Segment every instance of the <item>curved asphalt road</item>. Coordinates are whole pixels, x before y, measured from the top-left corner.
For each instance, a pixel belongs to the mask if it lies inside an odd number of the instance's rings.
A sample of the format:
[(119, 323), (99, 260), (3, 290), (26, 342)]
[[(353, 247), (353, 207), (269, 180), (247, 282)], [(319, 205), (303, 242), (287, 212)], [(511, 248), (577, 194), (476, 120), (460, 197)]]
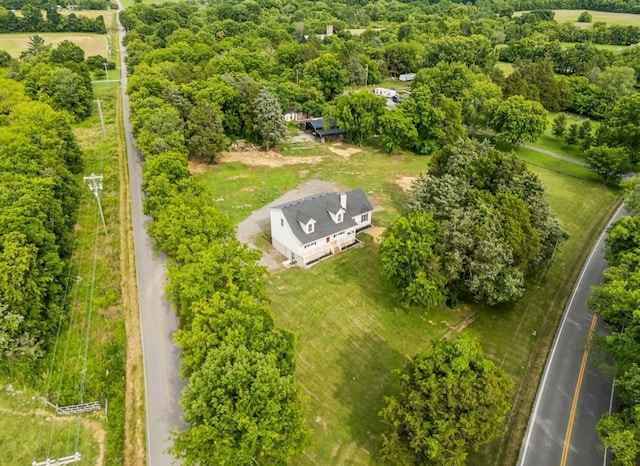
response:
[[(600, 318), (596, 319), (586, 303), (591, 293), (591, 287), (600, 284), (607, 264), (604, 258), (604, 244), (606, 230), (599, 237), (582, 270), (560, 324), (540, 384), (518, 462), (518, 466), (604, 466), (610, 461), (610, 454), (600, 448), (600, 440), (595, 430), (595, 426), (603, 413), (610, 411), (613, 401), (613, 391), (612, 380), (605, 378), (592, 363), (590, 354), (584, 352), (591, 330), (596, 334), (604, 334), (604, 326)], [(621, 217), (625, 209), (620, 205), (609, 224)]]
[[(142, 213), (141, 166), (141, 157), (134, 144), (129, 117), (129, 99), (126, 94), (127, 76), (125, 60), (126, 52), (122, 42), (125, 32), (119, 24), (119, 39), (122, 75), (122, 98), (123, 120), (128, 158), (136, 265), (144, 361), (144, 369), (146, 406), (147, 464), (151, 466), (171, 466), (174, 462), (174, 458), (164, 452), (170, 444), (167, 437), (172, 429), (181, 425), (181, 412), (179, 400), (184, 383), (179, 376), (179, 352), (174, 343), (172, 337), (178, 326), (175, 312), (164, 297), (166, 257), (155, 252), (152, 239), (146, 234), (146, 224), (150, 219)], [(123, 7), (118, 0), (119, 10)]]

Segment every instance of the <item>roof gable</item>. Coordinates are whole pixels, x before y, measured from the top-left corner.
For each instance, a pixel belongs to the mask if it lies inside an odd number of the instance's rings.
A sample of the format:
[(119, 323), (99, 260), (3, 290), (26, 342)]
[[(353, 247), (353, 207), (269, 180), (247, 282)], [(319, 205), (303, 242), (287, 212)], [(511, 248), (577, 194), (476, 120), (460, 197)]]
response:
[[(353, 218), (364, 213), (372, 211), (372, 207), (362, 188), (346, 193), (346, 211), (341, 222), (336, 223), (332, 215), (337, 215), (342, 208), (339, 193), (319, 193), (287, 203), (271, 207), (273, 209), (281, 210), (293, 233), (301, 243), (305, 244), (336, 233), (357, 225)], [(302, 226), (308, 224), (310, 220), (314, 220), (315, 224), (312, 232), (308, 233)]]

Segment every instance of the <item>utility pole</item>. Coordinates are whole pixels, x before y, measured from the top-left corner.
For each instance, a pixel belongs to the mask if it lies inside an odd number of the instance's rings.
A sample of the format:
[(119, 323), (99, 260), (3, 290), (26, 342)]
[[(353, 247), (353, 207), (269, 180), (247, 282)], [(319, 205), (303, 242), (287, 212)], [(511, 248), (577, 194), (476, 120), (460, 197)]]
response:
[(368, 64), (366, 64), (365, 67), (365, 86), (369, 85), (368, 84)]
[(106, 130), (101, 106), (102, 100), (98, 99), (94, 101), (98, 104), (99, 115), (101, 120), (102, 133), (103, 135), (103, 140), (107, 139), (106, 138)]
[(300, 83), (299, 82), (299, 71), (300, 70), (296, 69), (296, 84)]
[(83, 181), (88, 182), (90, 191), (92, 191), (95, 196), (97, 201), (102, 222), (105, 234), (106, 235), (108, 234), (104, 217), (99, 193), (102, 189), (102, 185), (103, 175), (96, 175), (92, 173), (92, 174), (88, 176), (83, 176)]
[(106, 62), (104, 62), (103, 65), (104, 66), (106, 79), (108, 83), (108, 87), (110, 90), (110, 83), (108, 71), (108, 63)]

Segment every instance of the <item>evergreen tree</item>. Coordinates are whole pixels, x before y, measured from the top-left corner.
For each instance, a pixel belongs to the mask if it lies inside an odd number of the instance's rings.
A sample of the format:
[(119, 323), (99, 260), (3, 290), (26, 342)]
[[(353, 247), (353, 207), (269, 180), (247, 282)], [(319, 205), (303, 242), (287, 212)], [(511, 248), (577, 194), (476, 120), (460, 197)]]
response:
[(569, 126), (569, 130), (566, 132), (565, 137), (565, 142), (569, 145), (575, 145), (578, 140), (578, 136), (579, 132), (578, 125), (577, 123), (574, 123)]
[(259, 93), (254, 102), (255, 118), (253, 128), (259, 138), (267, 150), (272, 147), (284, 138), (286, 128), (281, 107), (277, 99), (264, 87)]
[(554, 136), (559, 137), (563, 137), (566, 130), (566, 126), (567, 122), (566, 116), (564, 113), (560, 113), (553, 121), (552, 126), (552, 132)]

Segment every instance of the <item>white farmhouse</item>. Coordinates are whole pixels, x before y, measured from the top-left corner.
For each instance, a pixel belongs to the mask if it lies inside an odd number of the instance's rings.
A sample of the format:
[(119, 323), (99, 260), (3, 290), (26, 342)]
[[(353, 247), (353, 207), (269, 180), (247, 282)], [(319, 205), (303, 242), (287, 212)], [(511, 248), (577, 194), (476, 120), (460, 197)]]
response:
[(357, 243), (356, 233), (372, 224), (372, 206), (362, 188), (345, 193), (319, 193), (270, 208), (272, 245), (292, 262), (304, 267), (309, 266), (325, 257), (339, 252)]

